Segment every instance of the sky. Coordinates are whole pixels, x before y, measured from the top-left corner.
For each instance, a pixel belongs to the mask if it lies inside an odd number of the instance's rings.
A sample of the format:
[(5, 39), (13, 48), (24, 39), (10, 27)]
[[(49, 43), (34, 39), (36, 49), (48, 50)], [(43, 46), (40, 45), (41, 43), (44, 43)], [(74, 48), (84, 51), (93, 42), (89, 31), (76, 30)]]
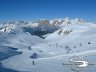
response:
[(71, 18), (81, 18), (92, 21), (96, 21), (96, 0), (0, 0), (0, 22), (5, 21), (11, 21), (26, 20), (34, 20), (43, 19), (41, 18), (46, 19), (62, 18), (68, 17)]

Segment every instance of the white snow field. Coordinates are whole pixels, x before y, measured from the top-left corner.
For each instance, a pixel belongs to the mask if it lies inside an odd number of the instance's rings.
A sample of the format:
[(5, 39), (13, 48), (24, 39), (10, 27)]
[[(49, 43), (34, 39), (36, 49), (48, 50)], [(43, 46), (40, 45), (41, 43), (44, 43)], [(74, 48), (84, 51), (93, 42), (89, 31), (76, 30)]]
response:
[[(2, 67), (9, 69), (15, 70), (21, 72), (96, 72), (96, 24), (88, 22), (86, 22), (81, 19), (82, 20), (76, 19), (72, 20), (74, 19), (68, 20), (70, 19), (67, 18), (63, 19), (58, 19), (47, 21), (43, 19), (43, 20), (44, 21), (40, 20), (42, 22), (39, 23), (33, 23), (29, 22), (27, 26), (25, 23), (21, 24), (8, 24), (8, 23), (3, 25), (2, 23), (0, 26), (0, 64), (2, 64)], [(32, 30), (38, 31), (38, 28), (41, 32), (42, 30), (41, 25), (40, 28), (39, 29), (39, 25), (41, 23), (43, 25), (49, 24), (52, 25), (51, 29), (54, 32), (43, 35), (44, 39), (35, 35), (32, 35), (29, 31), (29, 30), (25, 32), (23, 28), (23, 27), (28, 28), (32, 28)], [(84, 67), (83, 65), (82, 67), (74, 65), (71, 61), (70, 63), (70, 59), (73, 59), (75, 63), (76, 62), (85, 62), (89, 64)], [(45, 26), (43, 26), (43, 29), (45, 31), (49, 31), (51, 26), (48, 25), (47, 26), (49, 26), (49, 29)], [(78, 57), (76, 60), (75, 57)], [(31, 25), (33, 24), (35, 24), (37, 25)], [(32, 26), (33, 26), (35, 27), (33, 28)], [(55, 28), (58, 27), (58, 29)]]

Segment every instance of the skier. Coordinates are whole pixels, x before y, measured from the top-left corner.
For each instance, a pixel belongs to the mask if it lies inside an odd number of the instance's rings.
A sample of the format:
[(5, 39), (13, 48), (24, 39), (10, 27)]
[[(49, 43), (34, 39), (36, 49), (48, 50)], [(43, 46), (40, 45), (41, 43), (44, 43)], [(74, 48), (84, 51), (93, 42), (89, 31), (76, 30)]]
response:
[(32, 61), (32, 64), (35, 65), (34, 61)]

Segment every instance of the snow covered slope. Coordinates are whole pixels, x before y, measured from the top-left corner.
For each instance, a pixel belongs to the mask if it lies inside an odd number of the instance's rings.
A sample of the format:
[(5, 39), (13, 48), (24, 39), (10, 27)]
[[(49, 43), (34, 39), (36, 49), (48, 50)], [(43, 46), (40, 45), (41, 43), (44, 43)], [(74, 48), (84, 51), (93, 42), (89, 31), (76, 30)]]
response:
[(14, 31), (14, 33), (10, 32), (12, 33), (0, 32), (0, 60), (5, 59), (3, 58), (7, 58), (14, 55), (21, 54), (22, 51), (18, 51), (18, 49), (23, 49), (21, 48), (26, 49), (30, 49), (31, 47), (32, 46), (36, 44), (44, 42), (43, 39), (40, 38), (36, 36), (32, 36), (31, 34), (22, 32), (18, 33), (20, 32), (15, 33)]
[[(54, 24), (55, 26), (59, 27), (57, 31), (57, 29), (51, 33), (45, 35), (45, 39), (43, 39), (24, 31), (23, 28), (18, 25), (14, 26), (17, 28), (12, 29), (15, 31), (13, 32), (6, 32), (1, 30), (0, 35), (0, 55), (1, 53), (0, 59), (2, 60), (1, 63), (3, 67), (11, 69), (18, 71), (25, 72), (72, 72), (76, 71), (78, 72), (78, 69), (80, 70), (79, 71), (90, 72), (95, 72), (96, 70), (96, 33), (96, 24), (83, 21), (82, 19), (76, 19), (74, 20), (66, 18), (67, 19), (55, 19), (55, 24), (53, 19), (53, 21), (47, 21), (44, 19), (39, 21), (37, 25), (40, 27), (40, 29), (46, 30), (46, 28), (50, 29), (50, 26)], [(75, 60), (74, 58), (78, 58), (76, 59), (77, 61), (79, 60), (84, 61), (85, 59), (88, 63), (88, 67), (87, 65), (85, 68), (75, 68), (75, 65), (69, 60), (71, 59)], [(39, 25), (39, 24), (42, 24), (41, 28)], [(20, 32), (17, 30), (20, 29)], [(47, 24), (51, 23), (50, 24), (50, 25)], [(3, 28), (3, 26), (0, 27)], [(30, 23), (25, 23), (28, 24)], [(33, 26), (36, 27), (38, 26)], [(8, 59), (3, 59), (6, 58)], [(54, 28), (53, 26), (52, 28)], [(77, 65), (76, 67), (78, 67)]]
[(69, 36), (70, 37), (76, 34), (76, 35), (81, 33), (84, 32), (85, 32), (93, 28), (96, 28), (96, 25), (92, 23), (87, 23), (83, 24), (79, 24), (81, 25), (76, 24), (72, 25), (68, 25), (64, 26), (60, 29), (51, 34), (45, 35), (46, 36), (46, 40), (55, 40), (53, 39), (57, 40), (55, 39), (61, 39)]

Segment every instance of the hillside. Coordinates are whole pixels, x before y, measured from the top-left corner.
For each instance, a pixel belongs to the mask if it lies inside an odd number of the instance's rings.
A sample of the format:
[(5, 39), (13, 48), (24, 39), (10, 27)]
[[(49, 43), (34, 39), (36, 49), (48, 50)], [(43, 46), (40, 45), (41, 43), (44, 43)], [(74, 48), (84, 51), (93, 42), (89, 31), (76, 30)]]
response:
[[(82, 19), (77, 19), (79, 18), (73, 19), (66, 18), (64, 19), (60, 19), (48, 20), (44, 19), (40, 20), (37, 22), (27, 22), (23, 21), (14, 23), (14, 22), (2, 24), (0, 26), (0, 62), (2, 66), (1, 68), (3, 67), (5, 68), (23, 72), (73, 72), (80, 71), (89, 72), (95, 72), (96, 68), (96, 61), (95, 63), (96, 57), (96, 24), (94, 23), (89, 22), (85, 21)], [(86, 61), (88, 62), (88, 66), (80, 68), (78, 68), (78, 65), (74, 65), (74, 61)], [(73, 60), (73, 62), (70, 62), (70, 60)], [(40, 38), (43, 37), (45, 38)]]

